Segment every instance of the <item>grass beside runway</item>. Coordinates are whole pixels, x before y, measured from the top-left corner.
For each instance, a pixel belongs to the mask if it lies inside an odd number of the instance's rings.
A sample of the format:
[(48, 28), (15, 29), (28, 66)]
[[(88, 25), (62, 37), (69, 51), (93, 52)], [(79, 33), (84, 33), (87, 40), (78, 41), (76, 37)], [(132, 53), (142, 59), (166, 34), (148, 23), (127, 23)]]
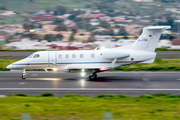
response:
[(30, 113), (32, 117), (32, 120), (102, 120), (104, 113), (109, 111), (113, 113), (113, 120), (122, 120), (120, 119), (127, 120), (175, 120), (180, 119), (180, 95), (160, 94), (155, 94), (153, 95), (143, 95), (139, 97), (130, 97), (122, 95), (101, 95), (97, 97), (93, 98), (79, 95), (68, 95), (65, 97), (38, 97), (28, 96), (24, 97), (18, 96), (12, 96), (5, 98), (0, 98), (0, 118), (3, 120), (19, 120), (22, 113)]
[(155, 60), (154, 63), (148, 63), (134, 64), (130, 66), (132, 67), (128, 66), (125, 66), (113, 69), (113, 70), (118, 71), (120, 70), (125, 71), (180, 71), (180, 60), (179, 58), (175, 59), (165, 59), (159, 58)]
[(8, 65), (14, 62), (18, 61), (19, 60), (9, 59), (0, 59), (0, 71), (8, 71), (6, 68)]
[[(163, 59), (159, 58), (154, 61), (154, 63), (144, 64), (146, 63), (138, 64), (134, 64), (130, 66), (132, 67), (128, 66), (125, 66), (113, 69), (112, 71), (180, 71), (180, 60), (179, 58), (175, 59)], [(18, 61), (19, 60), (7, 59), (0, 59), (0, 71), (9, 71), (6, 68), (6, 66), (14, 62)]]

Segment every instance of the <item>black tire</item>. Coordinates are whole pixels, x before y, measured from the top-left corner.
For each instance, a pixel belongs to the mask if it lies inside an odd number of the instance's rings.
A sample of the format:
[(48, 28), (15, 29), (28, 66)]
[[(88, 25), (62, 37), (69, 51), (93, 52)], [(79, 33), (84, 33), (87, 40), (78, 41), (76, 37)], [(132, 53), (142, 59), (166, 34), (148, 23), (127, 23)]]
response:
[(93, 74), (95, 77), (96, 78), (97, 78), (97, 74), (94, 72)]
[(24, 75), (22, 75), (22, 79), (26, 79), (26, 76)]
[(97, 78), (97, 74), (95, 73), (94, 75), (94, 72), (92, 76), (91, 74), (89, 77), (90, 80), (95, 80)]

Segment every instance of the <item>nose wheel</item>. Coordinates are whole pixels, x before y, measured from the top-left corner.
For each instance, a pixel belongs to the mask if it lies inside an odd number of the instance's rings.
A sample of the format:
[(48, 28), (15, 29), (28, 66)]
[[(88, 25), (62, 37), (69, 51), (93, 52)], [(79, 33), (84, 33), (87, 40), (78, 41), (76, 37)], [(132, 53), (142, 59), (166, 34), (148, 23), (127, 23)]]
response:
[(27, 75), (26, 71), (24, 70), (23, 72), (22, 79), (26, 79), (27, 78), (26, 74)]
[(26, 79), (26, 75), (23, 74), (22, 77), (22, 79)]
[(93, 73), (93, 74), (89, 76), (90, 81), (91, 80), (95, 80), (97, 78), (97, 74), (95, 73)]

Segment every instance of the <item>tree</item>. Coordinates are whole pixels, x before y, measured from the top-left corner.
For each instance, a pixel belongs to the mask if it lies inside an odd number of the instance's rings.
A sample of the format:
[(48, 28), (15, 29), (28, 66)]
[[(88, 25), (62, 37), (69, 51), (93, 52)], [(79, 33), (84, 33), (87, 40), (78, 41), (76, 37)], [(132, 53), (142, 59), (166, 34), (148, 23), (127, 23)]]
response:
[(70, 20), (74, 21), (76, 17), (75, 15), (71, 15), (67, 18)]
[(59, 34), (56, 35), (56, 40), (62, 40), (63, 39), (63, 35)]
[(55, 41), (56, 40), (56, 36), (52, 34), (46, 34), (44, 37), (44, 39), (48, 41), (48, 42)]
[(70, 36), (69, 41), (72, 42), (74, 41), (74, 33), (72, 32)]
[(119, 28), (121, 29), (118, 34), (123, 36), (127, 36), (128, 35), (124, 27)]
[(55, 30), (56, 31), (67, 31), (67, 29), (65, 25), (60, 25), (56, 27)]
[(64, 23), (64, 19), (56, 18), (53, 23), (53, 24), (58, 25), (63, 24)]
[(74, 33), (77, 33), (78, 29), (75, 27), (70, 30)]
[(88, 8), (92, 8), (92, 5), (90, 4), (88, 4), (84, 7)]
[(114, 35), (114, 33), (112, 29), (108, 30), (106, 30), (101, 33), (101, 35)]
[(47, 11), (45, 12), (49, 14), (51, 11), (50, 7), (49, 9), (48, 7), (45, 11)]
[(54, 14), (55, 16), (60, 15), (61, 15), (65, 14), (67, 10), (66, 7), (62, 6), (57, 6), (55, 9)]
[(7, 8), (3, 6), (1, 8), (0, 6), (0, 10), (7, 10)]
[(128, 39), (128, 38), (125, 34), (124, 39)]
[(42, 28), (42, 24), (33, 22), (31, 23), (25, 23), (23, 24), (23, 28), (29, 31), (30, 29), (41, 28)]
[(105, 21), (101, 21), (99, 26), (101, 26), (101, 27), (109, 29), (110, 28), (110, 24), (109, 23)]
[(174, 36), (167, 34), (162, 34), (160, 38), (161, 39), (169, 39), (170, 40), (174, 39)]
[(34, 39), (38, 40), (42, 40), (42, 36), (34, 33), (26, 33), (28, 34), (24, 34), (23, 33), (22, 38), (28, 38), (34, 40)]
[(94, 34), (91, 34), (91, 36), (88, 40), (88, 42), (95, 42), (95, 39)]

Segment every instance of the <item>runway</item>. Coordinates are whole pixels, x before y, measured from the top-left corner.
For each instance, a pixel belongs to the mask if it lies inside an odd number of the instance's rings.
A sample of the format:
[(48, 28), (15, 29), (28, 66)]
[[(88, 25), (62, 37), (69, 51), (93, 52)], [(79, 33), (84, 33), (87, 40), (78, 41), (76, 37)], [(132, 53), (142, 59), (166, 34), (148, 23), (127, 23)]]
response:
[(31, 95), (39, 95), (43, 93), (49, 92), (53, 93), (57, 96), (63, 96), (69, 94), (80, 94), (88, 96), (96, 96), (102, 94), (122, 94), (134, 96), (138, 96), (143, 94), (162, 93), (180, 94), (180, 72), (109, 72), (99, 73), (97, 81), (89, 81), (88, 79), (80, 77), (79, 74), (73, 73), (46, 72), (40, 71), (42, 72), (28, 72), (27, 79), (22, 81), (21, 77), (21, 73), (11, 72), (0, 72), (0, 94), (5, 95), (21, 93)]

